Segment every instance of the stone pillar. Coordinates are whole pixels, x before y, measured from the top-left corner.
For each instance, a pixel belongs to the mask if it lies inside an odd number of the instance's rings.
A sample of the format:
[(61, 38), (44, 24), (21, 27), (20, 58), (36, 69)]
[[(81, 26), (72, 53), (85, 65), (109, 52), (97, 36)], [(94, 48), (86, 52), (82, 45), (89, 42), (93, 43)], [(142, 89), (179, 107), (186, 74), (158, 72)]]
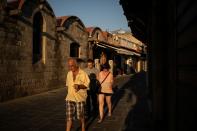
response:
[(88, 42), (88, 58), (93, 59), (93, 50), (92, 46), (94, 46), (90, 43), (92, 42)]
[(144, 65), (144, 70), (147, 71), (147, 67), (148, 63), (147, 65), (147, 60), (145, 60)]
[(109, 60), (108, 62), (110, 66), (110, 71), (113, 75), (113, 60)]
[(107, 62), (107, 58), (105, 53), (103, 52), (102, 51), (100, 58), (100, 64), (105, 64)]
[(99, 59), (95, 59), (94, 61), (95, 65), (95, 69), (96, 67), (100, 72), (100, 66)]
[(141, 68), (141, 61), (139, 61), (141, 60), (137, 61), (137, 72), (140, 72)]

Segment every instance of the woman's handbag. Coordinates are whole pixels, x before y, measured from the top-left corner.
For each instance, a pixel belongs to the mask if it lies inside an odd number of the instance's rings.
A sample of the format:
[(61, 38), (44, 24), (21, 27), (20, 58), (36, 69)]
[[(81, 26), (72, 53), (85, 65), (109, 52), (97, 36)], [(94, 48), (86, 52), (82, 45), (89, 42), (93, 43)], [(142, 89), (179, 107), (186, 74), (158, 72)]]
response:
[(104, 82), (110, 73), (110, 71), (101, 83), (97, 80), (96, 82), (97, 86), (97, 93), (100, 93), (102, 88), (101, 84)]

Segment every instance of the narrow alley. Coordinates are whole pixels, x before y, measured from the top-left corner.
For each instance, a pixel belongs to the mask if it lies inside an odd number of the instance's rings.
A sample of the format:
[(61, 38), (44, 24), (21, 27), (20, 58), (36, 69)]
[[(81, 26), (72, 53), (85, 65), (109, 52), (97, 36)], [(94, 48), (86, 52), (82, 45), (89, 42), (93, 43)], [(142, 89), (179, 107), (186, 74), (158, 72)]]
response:
[[(65, 88), (59, 89), (35, 95), (17, 99), (7, 102), (0, 104), (0, 130), (3, 131), (14, 131), (12, 130), (19, 131), (61, 131), (65, 130), (65, 103), (64, 99), (66, 94)], [(136, 74), (135, 76), (128, 75), (120, 76), (115, 79), (115, 84), (118, 88), (112, 98), (113, 104), (113, 108), (112, 117), (105, 117), (103, 123), (99, 124), (97, 122), (97, 116), (90, 117), (87, 121), (86, 128), (89, 131), (98, 131), (96, 130), (103, 131), (107, 130), (110, 131), (128, 131), (126, 130), (133, 131), (135, 130), (142, 131), (138, 129), (149, 131), (150, 125), (147, 125), (147, 121), (150, 122), (148, 114), (148, 105), (145, 105), (146, 101), (140, 103), (140, 96), (139, 92), (142, 94), (137, 88), (143, 88), (137, 83), (141, 83), (145, 85), (143, 82), (142, 77), (138, 79)], [(76, 120), (73, 127), (72, 131), (80, 130), (79, 124)], [(139, 124), (144, 124), (143, 126)], [(139, 97), (137, 96), (139, 93)], [(136, 92), (136, 94), (133, 93)]]

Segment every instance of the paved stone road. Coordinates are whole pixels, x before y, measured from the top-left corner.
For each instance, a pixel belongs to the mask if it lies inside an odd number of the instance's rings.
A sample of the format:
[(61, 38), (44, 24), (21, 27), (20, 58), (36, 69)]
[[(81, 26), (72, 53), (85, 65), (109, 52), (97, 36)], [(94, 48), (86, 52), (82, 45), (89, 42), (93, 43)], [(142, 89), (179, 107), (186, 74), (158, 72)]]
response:
[(65, 104), (64, 106), (65, 89), (63, 88), (61, 89), (56, 90), (49, 92), (44, 93), (37, 95), (31, 96), (15, 100), (1, 104), (0, 105), (0, 131), (42, 131), (61, 131), (65, 130)]
[[(62, 89), (58, 89), (44, 93), (14, 100), (0, 104), (0, 131), (64, 131), (65, 129), (65, 103), (64, 99), (66, 94), (64, 93), (66, 92), (65, 88), (60, 88)], [(105, 118), (105, 121), (103, 123), (99, 125), (96, 123), (96, 119), (92, 118), (89, 119), (88, 124), (87, 126), (88, 130), (93, 131), (100, 130), (103, 126), (102, 130), (106, 130), (107, 129), (109, 130), (108, 126), (111, 124), (117, 128), (110, 128), (110, 130), (116, 131), (116, 129), (121, 130), (120, 127), (123, 123), (125, 121), (122, 121), (125, 117), (128, 105), (126, 101), (127, 92), (124, 96), (125, 97), (121, 97), (120, 101), (117, 103), (122, 103), (115, 106), (114, 107), (113, 116), (110, 118)], [(116, 83), (119, 88), (121, 88), (128, 80), (130, 76), (123, 76), (117, 78), (115, 83)], [(75, 122), (74, 125), (75, 128), (72, 130), (79, 130), (79, 123)], [(114, 101), (115, 103), (115, 98)], [(120, 117), (115, 117), (118, 116)]]
[(113, 108), (112, 115), (113, 116), (109, 117), (105, 115), (104, 121), (102, 123), (98, 124), (97, 121), (98, 118), (96, 118), (88, 128), (88, 130), (93, 131), (122, 131), (124, 127), (125, 120), (127, 116), (129, 111), (130, 111), (132, 107), (135, 103), (135, 97), (133, 94), (133, 99), (128, 100), (129, 97), (131, 92), (129, 90), (125, 89), (120, 89), (117, 96), (113, 100)]

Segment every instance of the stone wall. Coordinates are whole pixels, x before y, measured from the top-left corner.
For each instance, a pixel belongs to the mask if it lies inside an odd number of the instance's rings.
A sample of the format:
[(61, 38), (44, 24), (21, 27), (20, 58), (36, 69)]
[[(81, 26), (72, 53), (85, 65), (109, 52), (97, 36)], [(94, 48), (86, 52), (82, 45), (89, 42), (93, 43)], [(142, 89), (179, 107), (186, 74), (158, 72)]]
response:
[[(72, 45), (70, 44), (74, 43), (79, 44), (79, 54), (78, 58), (85, 60), (87, 59), (88, 51), (87, 46), (88, 48), (88, 34), (85, 29), (85, 27), (78, 17), (74, 16), (63, 16), (57, 19), (60, 21), (64, 21), (63, 24), (58, 24), (57, 30), (58, 42), (60, 47), (60, 51), (58, 51), (62, 54), (59, 57), (61, 62), (61, 66), (65, 68), (64, 69), (61, 73), (60, 76), (65, 79), (65, 75), (68, 70), (67, 65), (67, 60), (70, 56), (70, 48)], [(66, 20), (63, 19), (67, 18), (66, 19)]]
[[(68, 24), (68, 29), (67, 27), (62, 31), (57, 31), (56, 17), (53, 12), (49, 4), (44, 0), (37, 0), (33, 1), (27, 1), (16, 6), (16, 3), (12, 4), (9, 8), (9, 3), (1, 7), (0, 20), (0, 102), (2, 102), (17, 98), (35, 94), (58, 88), (64, 87), (65, 83), (66, 75), (68, 70), (66, 65), (68, 57), (70, 57), (70, 44), (74, 42), (79, 43), (79, 58), (84, 59), (88, 58), (87, 47), (88, 33), (86, 32), (85, 27), (78, 17), (74, 17)], [(41, 57), (38, 62), (33, 63), (33, 41), (34, 37), (33, 33), (34, 29), (34, 18), (39, 12), (42, 17), (43, 21), (41, 37)], [(20, 8), (17, 6), (22, 5)], [(12, 7), (14, 5), (17, 7)]]
[[(11, 1), (7, 3), (6, 0), (2, 0), (0, 4), (0, 102), (11, 100), (17, 98), (35, 94), (58, 88), (64, 87), (65, 83), (66, 75), (68, 71), (67, 65), (67, 60), (70, 55), (70, 48), (72, 43), (77, 44), (77, 50), (73, 57), (77, 54), (77, 58), (84, 60), (87, 60), (88, 58), (99, 59), (102, 48), (97, 48), (98, 41), (103, 44), (108, 43), (106, 35), (105, 36), (100, 28), (96, 28), (95, 32), (92, 32), (92, 38), (88, 39), (88, 33), (82, 21), (76, 16), (59, 17), (63, 19), (59, 22), (52, 9), (46, 0), (32, 0), (34, 1), (27, 0)], [(113, 56), (112, 50), (108, 51), (108, 55)], [(85, 62), (80, 65), (83, 69), (85, 66)], [(38, 52), (35, 52), (35, 47), (38, 46)], [(94, 54), (97, 58), (92, 58)], [(35, 57), (37, 61), (33, 61)]]
[[(20, 87), (21, 81), (19, 81), (17, 77), (22, 68), (20, 62), (23, 58), (21, 51), (21, 43), (20, 41), (21, 37), (20, 28), (16, 26), (16, 20), (14, 19), (9, 18), (7, 12), (6, 13), (4, 9), (4, 13), (1, 13), (2, 16), (1, 16), (0, 35), (0, 94), (0, 101), (5, 101), (3, 100), (11, 99), (18, 95), (18, 91), (21, 90), (17, 87)], [(21, 95), (23, 95), (23, 92), (21, 92)]]
[[(38, 0), (35, 3), (27, 1), (24, 4), (20, 14), (16, 13), (13, 15), (8, 15), (9, 11), (6, 10), (5, 13), (1, 13), (0, 36), (0, 102), (1, 102), (21, 97), (39, 93), (57, 88), (63, 87), (64, 85), (65, 75), (61, 75), (63, 71), (65, 74), (65, 66), (62, 61), (62, 54), (61, 45), (56, 37), (56, 18), (46, 3), (41, 6), (41, 2)], [(42, 43), (42, 58), (36, 63), (32, 65), (33, 27), (33, 17), (38, 12), (42, 13), (43, 20)], [(32, 7), (30, 10), (28, 6)]]

